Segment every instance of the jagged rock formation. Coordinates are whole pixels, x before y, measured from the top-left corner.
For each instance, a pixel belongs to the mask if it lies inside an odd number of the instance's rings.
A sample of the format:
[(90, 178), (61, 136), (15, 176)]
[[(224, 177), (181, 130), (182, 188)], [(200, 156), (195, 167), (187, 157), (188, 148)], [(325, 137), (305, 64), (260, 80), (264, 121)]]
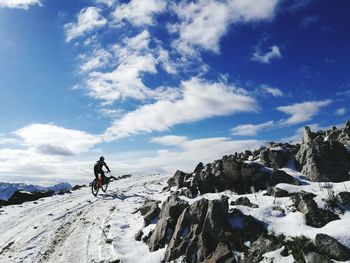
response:
[[(350, 120), (344, 129), (335, 129), (314, 133), (306, 126), (302, 145), (295, 145), (270, 142), (260, 149), (227, 156), (208, 164), (199, 163), (192, 173), (177, 171), (168, 181), (168, 189), (172, 195), (163, 203), (154, 231), (142, 239), (148, 244), (151, 251), (155, 251), (166, 246), (164, 262), (226, 262), (259, 262), (264, 259), (267, 252), (279, 253), (283, 257), (292, 256), (295, 262), (333, 262), (332, 260), (350, 260), (350, 250), (335, 239), (322, 233), (317, 234), (315, 241), (303, 236), (296, 237), (274, 236), (267, 231), (267, 225), (253, 217), (244, 214), (239, 209), (253, 214), (264, 206), (257, 200), (260, 206), (251, 203), (248, 197), (239, 197), (230, 201), (231, 209), (229, 211), (228, 197), (222, 195), (221, 199), (210, 200), (197, 196), (209, 193), (215, 193), (230, 190), (239, 195), (265, 190), (261, 195), (275, 196), (271, 210), (279, 218), (291, 213), (302, 213), (305, 218), (305, 224), (316, 229), (321, 228), (333, 221), (339, 220), (343, 213), (350, 208), (350, 193), (346, 191), (331, 195), (330, 201), (334, 206), (327, 206), (327, 200), (323, 199), (326, 209), (320, 208), (314, 200), (315, 194), (302, 191), (294, 192), (295, 187), (275, 186), (281, 183), (296, 185), (308, 185), (307, 178), (311, 181), (326, 181), (339, 182), (349, 180), (350, 162), (350, 125)], [(294, 177), (285, 172), (282, 168), (294, 162), (307, 177)], [(196, 197), (196, 201), (188, 203), (184, 197), (191, 198)], [(278, 199), (275, 206), (276, 198), (292, 201), (292, 205)], [(140, 240), (143, 234), (140, 232), (134, 237)], [(148, 205), (156, 210), (154, 203)]]
[(339, 130), (334, 127), (332, 130), (325, 132), (321, 131), (316, 133), (312, 132), (308, 126), (304, 128), (303, 142), (296, 156), (296, 163), (301, 172), (307, 176), (312, 181), (324, 182), (327, 181), (338, 182), (350, 180), (350, 155), (349, 150), (345, 147), (350, 147), (350, 121), (348, 121), (345, 128)]

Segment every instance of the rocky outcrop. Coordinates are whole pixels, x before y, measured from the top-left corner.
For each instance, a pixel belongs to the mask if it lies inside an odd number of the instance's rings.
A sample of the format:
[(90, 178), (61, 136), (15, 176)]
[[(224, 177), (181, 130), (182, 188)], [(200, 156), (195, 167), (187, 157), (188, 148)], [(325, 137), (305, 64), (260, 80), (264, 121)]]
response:
[(312, 133), (309, 127), (305, 127), (304, 131), (303, 142), (296, 156), (296, 164), (300, 171), (304, 174), (312, 181), (323, 182), (327, 181), (338, 182), (350, 180), (350, 155), (348, 150), (345, 146), (349, 147), (350, 141), (348, 139), (350, 135), (350, 125), (348, 121), (346, 128), (339, 130), (335, 128), (330, 131), (324, 132)]
[(277, 143), (271, 142), (266, 144), (266, 146), (261, 148), (260, 153), (260, 161), (264, 166), (273, 168), (274, 169), (278, 169), (282, 168), (286, 166), (289, 160), (293, 159), (296, 153), (298, 152), (300, 145), (293, 145), (286, 143)]
[(154, 230), (150, 234), (146, 241), (151, 251), (155, 251), (169, 243), (175, 228), (178, 218), (185, 208), (189, 206), (187, 202), (182, 200), (178, 197), (176, 195), (172, 195), (163, 203), (159, 217), (158, 221)]
[(159, 202), (151, 200), (153, 201), (148, 201), (144, 203), (144, 205), (139, 208), (139, 210), (144, 219), (145, 226), (149, 225), (152, 221), (157, 219), (160, 212), (160, 208), (158, 207), (158, 203)]
[(25, 202), (34, 201), (35, 201), (41, 198), (48, 197), (49, 197), (55, 194), (55, 192), (48, 190), (50, 191), (36, 192), (29, 192), (18, 190), (14, 192), (14, 193), (7, 201), (1, 200), (0, 201), (0, 206), (15, 205), (21, 204)]
[(335, 239), (325, 234), (316, 234), (315, 243), (318, 250), (324, 252), (322, 253), (333, 259), (341, 261), (346, 261), (350, 260), (350, 248), (347, 247), (343, 245)]
[(292, 200), (294, 204), (298, 211), (299, 211), (305, 215), (306, 224), (313, 227), (319, 228), (324, 226), (330, 222), (339, 219), (337, 215), (330, 211), (319, 208), (318, 207), (316, 203), (313, 199), (314, 195), (310, 193), (302, 192), (293, 195)]

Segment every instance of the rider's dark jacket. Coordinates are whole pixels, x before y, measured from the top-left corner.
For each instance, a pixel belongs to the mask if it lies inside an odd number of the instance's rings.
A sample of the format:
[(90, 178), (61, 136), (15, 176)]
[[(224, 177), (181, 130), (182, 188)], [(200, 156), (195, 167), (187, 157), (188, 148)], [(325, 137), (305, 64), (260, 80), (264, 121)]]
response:
[(100, 175), (104, 176), (103, 166), (105, 166), (105, 167), (109, 173), (110, 171), (110, 170), (106, 163), (104, 161), (98, 160), (94, 166), (94, 172), (96, 179), (98, 176), (98, 174), (102, 174)]

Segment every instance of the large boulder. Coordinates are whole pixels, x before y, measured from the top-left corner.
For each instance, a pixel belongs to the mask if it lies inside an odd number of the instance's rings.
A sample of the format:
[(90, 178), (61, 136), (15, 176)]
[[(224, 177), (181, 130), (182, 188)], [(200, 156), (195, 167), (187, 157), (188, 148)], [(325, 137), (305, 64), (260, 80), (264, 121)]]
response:
[(185, 173), (179, 170), (177, 170), (172, 178), (170, 178), (167, 182), (167, 184), (171, 187), (177, 186), (177, 189), (182, 188), (188, 174)]
[(220, 242), (220, 238), (228, 227), (228, 198), (224, 198), (220, 200), (212, 200), (202, 199), (197, 201), (187, 208), (186, 208), (178, 219), (174, 233), (165, 253), (165, 263), (174, 260), (184, 255), (186, 262), (202, 262), (208, 258), (216, 250)]
[(283, 183), (296, 185), (300, 185), (300, 183), (297, 179), (292, 176), (281, 170), (274, 170), (271, 174), (270, 178), (269, 179), (269, 184), (270, 186), (274, 186), (280, 183)]
[(269, 151), (269, 158), (271, 161), (271, 167), (274, 169), (279, 169), (284, 167), (288, 162), (290, 158), (290, 154), (289, 151), (279, 147), (275, 147), (277, 148), (271, 148)]
[(308, 225), (314, 227), (319, 228), (324, 226), (330, 222), (339, 219), (339, 217), (331, 211), (318, 208), (317, 204), (313, 199), (314, 195), (309, 193), (302, 192), (298, 192), (300, 193), (297, 193), (292, 196), (292, 200), (294, 204), (297, 209), (298, 210), (305, 215), (306, 225)]
[(311, 142), (302, 144), (299, 151), (296, 156), (296, 161), (297, 165), (301, 171), (301, 173), (305, 174), (311, 181), (322, 182), (328, 181), (337, 182), (345, 181), (350, 180), (350, 174), (349, 176), (350, 166), (350, 155), (346, 148), (345, 148), (343, 144), (337, 141), (325, 141), (319, 142), (311, 141)]
[(175, 195), (172, 195), (163, 203), (159, 217), (158, 221), (154, 230), (146, 241), (151, 251), (155, 251), (163, 247), (170, 242), (170, 239), (175, 228), (178, 218), (183, 211), (189, 204)]
[(157, 219), (160, 212), (160, 208), (158, 206), (158, 202), (156, 201), (148, 201), (144, 203), (144, 204), (139, 210), (141, 214), (142, 216), (143, 214), (145, 226), (149, 225), (152, 221)]
[(350, 261), (350, 249), (342, 244), (332, 237), (329, 236), (321, 233), (316, 235), (315, 242), (317, 248), (324, 254), (333, 259), (341, 261)]

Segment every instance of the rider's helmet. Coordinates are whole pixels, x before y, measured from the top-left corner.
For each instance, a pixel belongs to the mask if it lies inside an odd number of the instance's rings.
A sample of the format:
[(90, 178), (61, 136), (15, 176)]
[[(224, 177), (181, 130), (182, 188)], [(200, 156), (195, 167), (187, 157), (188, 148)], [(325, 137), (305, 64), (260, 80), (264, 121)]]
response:
[(104, 161), (104, 157), (102, 155), (100, 158), (100, 161)]

